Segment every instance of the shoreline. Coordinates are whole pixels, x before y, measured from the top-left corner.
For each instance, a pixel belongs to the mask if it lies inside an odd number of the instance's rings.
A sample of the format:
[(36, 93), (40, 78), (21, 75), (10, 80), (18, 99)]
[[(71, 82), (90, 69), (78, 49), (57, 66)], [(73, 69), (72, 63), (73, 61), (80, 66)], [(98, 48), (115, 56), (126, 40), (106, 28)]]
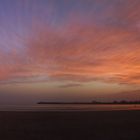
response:
[(62, 111), (69, 112), (74, 112), (72, 111), (77, 112), (75, 111), (80, 112), (82, 111), (85, 112), (92, 111), (90, 112), (99, 111), (117, 111), (121, 110), (123, 111), (127, 110), (125, 111), (134, 110), (140, 110), (140, 105), (134, 104), (133, 106), (132, 104), (130, 105), (101, 105), (102, 104), (98, 105), (84, 105), (86, 104), (80, 105), (74, 105), (70, 104), (64, 105), (53, 104), (49, 105), (45, 104), (47, 105), (30, 105), (25, 106), (21, 105), (23, 106), (16, 105), (10, 106), (12, 105), (6, 106), (0, 106), (0, 111), (14, 111), (25, 112), (23, 111), (31, 112), (29, 111), (34, 112), (49, 112), (47, 111), (52, 112), (56, 112), (54, 111), (60, 112), (64, 112)]

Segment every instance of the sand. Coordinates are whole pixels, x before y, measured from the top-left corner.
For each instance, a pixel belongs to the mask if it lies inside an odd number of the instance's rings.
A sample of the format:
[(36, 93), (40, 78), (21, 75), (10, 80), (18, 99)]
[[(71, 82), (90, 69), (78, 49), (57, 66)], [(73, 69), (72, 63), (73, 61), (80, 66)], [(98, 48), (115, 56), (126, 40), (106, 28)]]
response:
[(0, 140), (140, 140), (140, 111), (95, 111), (93, 112), (0, 112)]

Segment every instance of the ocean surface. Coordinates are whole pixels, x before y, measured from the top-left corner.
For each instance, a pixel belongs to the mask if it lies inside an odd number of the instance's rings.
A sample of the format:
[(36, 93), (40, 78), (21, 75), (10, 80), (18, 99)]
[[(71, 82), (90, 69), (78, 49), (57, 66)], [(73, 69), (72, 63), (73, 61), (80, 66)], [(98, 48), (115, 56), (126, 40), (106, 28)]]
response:
[(140, 105), (136, 104), (138, 105), (133, 104), (131, 105), (96, 105), (90, 104), (92, 105), (88, 104), (50, 104), (42, 105), (39, 104), (35, 105), (25, 105), (27, 106), (21, 105), (0, 105), (0, 111), (104, 111), (121, 110), (140, 110)]

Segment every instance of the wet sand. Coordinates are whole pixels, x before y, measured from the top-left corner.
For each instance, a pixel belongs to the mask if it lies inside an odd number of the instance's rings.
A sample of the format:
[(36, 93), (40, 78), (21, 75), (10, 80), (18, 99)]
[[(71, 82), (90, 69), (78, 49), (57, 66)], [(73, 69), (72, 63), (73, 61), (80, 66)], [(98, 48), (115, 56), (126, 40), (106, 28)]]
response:
[(104, 111), (82, 112), (28, 112), (0, 112), (0, 139), (3, 140), (139, 140), (140, 138), (140, 111), (136, 111), (132, 110), (134, 111)]

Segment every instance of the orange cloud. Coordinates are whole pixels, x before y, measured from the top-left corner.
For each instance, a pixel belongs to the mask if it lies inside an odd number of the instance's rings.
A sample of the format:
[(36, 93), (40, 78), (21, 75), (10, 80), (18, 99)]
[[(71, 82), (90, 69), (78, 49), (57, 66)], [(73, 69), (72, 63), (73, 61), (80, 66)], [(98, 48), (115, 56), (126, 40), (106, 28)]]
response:
[[(31, 37), (26, 40), (25, 43), (26, 45), (24, 55), (22, 56), (15, 51), (11, 57), (7, 56), (3, 53), (1, 54), (0, 61), (1, 63), (3, 58), (9, 63), (5, 66), (1, 64), (0, 75), (1, 82), (2, 81), (9, 79), (16, 81), (26, 82), (29, 81), (34, 82), (32, 81), (58, 80), (77, 81), (81, 82), (86, 81), (99, 81), (115, 83), (132, 84), (140, 84), (140, 42), (139, 15), (140, 9), (138, 5), (138, 1), (133, 2), (132, 6), (130, 6), (131, 0), (128, 0), (128, 2), (122, 2), (122, 7), (118, 4), (115, 8), (119, 8), (119, 11), (110, 7), (109, 10), (105, 10), (105, 13), (101, 13), (102, 17), (101, 21), (96, 18), (90, 19), (93, 13), (89, 13), (89, 17), (86, 18), (81, 16), (78, 19), (78, 15), (71, 14), (70, 17), (66, 18), (64, 24), (57, 27), (50, 26), (49, 24), (37, 24), (37, 27), (34, 27), (30, 33)], [(9, 64), (11, 60), (15, 60), (13, 65)], [(43, 80), (43, 76), (47, 78)], [(88, 20), (85, 23), (84, 19)], [(35, 25), (36, 21), (34, 20)]]
[(78, 81), (97, 80), (109, 82), (124, 83), (140, 84), (139, 72), (140, 66), (140, 47), (139, 49), (140, 42), (138, 39), (139, 31), (134, 31), (134, 32), (117, 28), (107, 27), (109, 28), (99, 28), (95, 26), (91, 25), (85, 26), (86, 25), (81, 25), (78, 27), (72, 24), (69, 29), (68, 26), (64, 26), (63, 30), (59, 31), (52, 29), (45, 29), (45, 26), (38, 34), (38, 30), (32, 37), (29, 41), (28, 51), (28, 55), (30, 59), (37, 67), (41, 69), (45, 69), (47, 74), (54, 79), (61, 79)]

